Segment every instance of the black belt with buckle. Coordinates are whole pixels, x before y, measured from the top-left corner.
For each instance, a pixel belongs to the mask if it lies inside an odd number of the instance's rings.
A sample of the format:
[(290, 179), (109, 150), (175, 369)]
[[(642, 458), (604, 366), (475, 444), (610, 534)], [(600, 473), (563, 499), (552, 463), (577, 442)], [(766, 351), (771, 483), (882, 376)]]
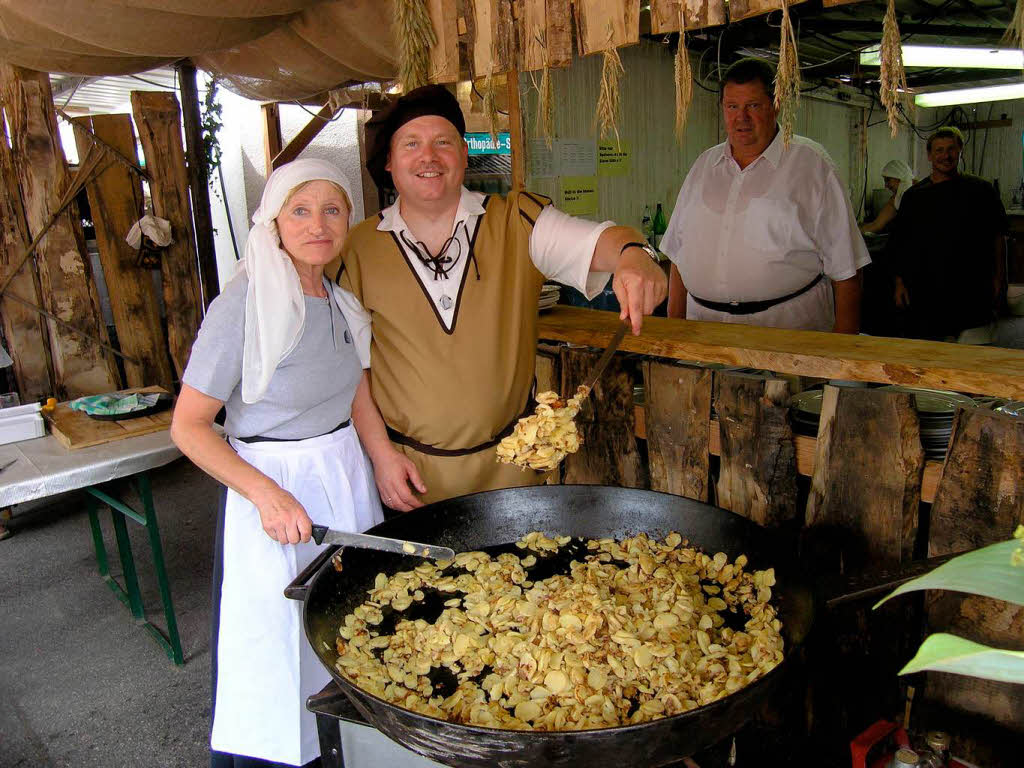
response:
[(332, 434), (350, 425), (352, 419), (348, 419), (327, 432), (320, 435), (302, 438), (278, 438), (262, 436), (236, 437), (236, 440), (246, 443), (269, 442), (294, 442), (323, 436), (328, 434)]
[(764, 311), (770, 308), (793, 299), (807, 292), (817, 285), (823, 278), (824, 274), (820, 274), (808, 284), (794, 292), (775, 299), (758, 301), (742, 302), (715, 302), (699, 298), (691, 293), (690, 296), (700, 305), (706, 308), (735, 315), (748, 315)]

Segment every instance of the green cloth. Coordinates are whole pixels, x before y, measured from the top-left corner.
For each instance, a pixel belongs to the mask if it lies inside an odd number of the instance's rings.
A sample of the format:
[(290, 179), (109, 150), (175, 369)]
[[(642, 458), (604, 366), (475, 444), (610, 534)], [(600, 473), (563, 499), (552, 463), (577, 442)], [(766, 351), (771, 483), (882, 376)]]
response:
[(123, 396), (116, 394), (87, 396), (76, 399), (69, 404), (72, 409), (83, 411), (91, 415), (101, 415), (105, 416), (127, 414), (150, 407), (156, 403), (158, 398), (158, 393), (144, 394), (134, 394)]

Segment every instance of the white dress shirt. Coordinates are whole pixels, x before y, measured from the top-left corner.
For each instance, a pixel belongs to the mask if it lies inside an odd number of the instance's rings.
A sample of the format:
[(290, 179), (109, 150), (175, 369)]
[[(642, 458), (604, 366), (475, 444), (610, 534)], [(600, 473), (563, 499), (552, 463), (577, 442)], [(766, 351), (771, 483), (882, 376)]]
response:
[[(795, 135), (786, 149), (780, 131), (763, 153), (744, 169), (739, 168), (727, 141), (704, 152), (695, 162), (682, 186), (660, 249), (676, 264), (688, 293), (687, 317), (691, 319), (827, 331), (834, 325), (833, 291), (829, 282), (852, 278), (870, 259), (846, 192), (825, 149), (815, 142)], [(827, 278), (802, 295), (758, 313), (740, 316), (708, 309), (693, 301), (693, 295), (712, 302), (749, 302), (775, 299), (797, 291), (812, 282), (821, 273)]]
[[(611, 221), (597, 223), (570, 216), (549, 205), (542, 210), (536, 221), (530, 237), (530, 257), (536, 267), (546, 278), (577, 289), (590, 300), (602, 291), (610, 276), (607, 272), (590, 272), (590, 264), (598, 239), (604, 230), (614, 225)], [(430, 297), (447, 329), (451, 329), (463, 274), (469, 266), (469, 241), (476, 228), (477, 220), (484, 212), (485, 195), (463, 188), (451, 235), (454, 239), (446, 252), (455, 262), (445, 276), (438, 275), (416, 255), (415, 248), (423, 251), (400, 214), (400, 198), (382, 212), (378, 230), (393, 233)], [(334, 285), (336, 297), (349, 326), (363, 368), (370, 368), (371, 317), (353, 294)]]

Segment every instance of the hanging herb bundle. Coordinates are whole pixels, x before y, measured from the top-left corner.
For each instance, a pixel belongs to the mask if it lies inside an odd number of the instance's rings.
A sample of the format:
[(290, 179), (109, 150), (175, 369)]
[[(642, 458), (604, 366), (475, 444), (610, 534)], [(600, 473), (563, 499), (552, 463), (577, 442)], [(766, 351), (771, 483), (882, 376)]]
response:
[(1009, 25), (1003, 38), (1004, 43), (1016, 47), (1024, 48), (1024, 0), (1017, 0), (1013, 17)]
[(624, 70), (617, 48), (612, 48), (603, 52), (603, 60), (600, 90), (596, 114), (596, 118), (600, 138), (607, 138), (614, 133), (616, 144), (620, 143), (617, 124), (619, 119), (621, 104), (621, 80)]
[(880, 98), (886, 112), (892, 138), (897, 136), (899, 126), (898, 109), (902, 92), (907, 89), (906, 76), (902, 56), (902, 47), (899, 29), (895, 13), (895, 0), (888, 0), (887, 11), (883, 21), (883, 32), (880, 50)]
[(547, 146), (551, 148), (554, 131), (553, 92), (553, 85), (550, 75), (550, 68), (546, 63), (543, 68), (540, 83), (538, 87), (538, 107), (536, 125), (536, 131), (538, 135), (544, 138)]
[(691, 66), (686, 45), (685, 24), (685, 0), (680, 0), (679, 4), (680, 12), (680, 26), (679, 39), (674, 64), (675, 106), (675, 133), (677, 141), (682, 144), (684, 138), (688, 112), (693, 96), (693, 86)]
[(793, 134), (796, 110), (799, 100), (801, 83), (795, 33), (789, 12), (788, 0), (781, 0), (782, 15), (778, 65), (775, 86), (775, 106), (783, 133), (784, 144), (788, 147)]
[(414, 88), (427, 84), (430, 70), (430, 51), (437, 41), (424, 0), (395, 0), (395, 33), (399, 50), (399, 78), (403, 91), (407, 93)]
[(483, 97), (483, 110), (488, 122), (489, 132), (493, 141), (497, 145), (499, 132), (498, 121), (498, 112), (493, 71), (486, 76), (482, 97)]

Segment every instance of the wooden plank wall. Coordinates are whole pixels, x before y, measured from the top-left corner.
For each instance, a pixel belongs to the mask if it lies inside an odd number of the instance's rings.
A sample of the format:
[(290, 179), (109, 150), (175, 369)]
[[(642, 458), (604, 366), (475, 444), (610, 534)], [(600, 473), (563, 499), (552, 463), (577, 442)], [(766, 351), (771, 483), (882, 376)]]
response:
[[(57, 201), (69, 182), (69, 174), (58, 131), (48, 74), (2, 64), (2, 87), (13, 152), (29, 234), (33, 237), (42, 232), (50, 221)], [(45, 308), (61, 319), (104, 343), (108, 341), (106, 328), (100, 314), (100, 303), (87, 256), (80, 222), (70, 209), (57, 218), (37, 248), (37, 265)], [(63, 399), (119, 389), (120, 377), (112, 355), (84, 336), (50, 320), (48, 326), (54, 373), (54, 393)]]
[[(578, 420), (584, 442), (580, 452), (564, 461), (562, 481), (649, 488), (707, 500), (712, 479), (707, 455), (721, 452), (717, 504), (770, 526), (784, 525), (800, 536), (801, 558), (815, 574), (869, 573), (921, 557), (926, 532), (930, 555), (955, 553), (1006, 539), (1024, 518), (1024, 421), (980, 408), (960, 411), (928, 521), (921, 503), (925, 463), (917, 415), (909, 394), (871, 389), (826, 387), (818, 439), (812, 441), (814, 471), (805, 511), (797, 508), (796, 440), (789, 425), (787, 380), (711, 371), (653, 357), (640, 358), (620, 353), (611, 363)], [(827, 687), (814, 687), (809, 699), (817, 725), (845, 734), (902, 706), (899, 671), (919, 645), (924, 618), (922, 598), (907, 597), (871, 612), (870, 601), (852, 601), (819, 617), (827, 647), (808, 648), (812, 665), (829, 667)], [(928, 594), (928, 631), (950, 631), (980, 642), (1024, 651), (1024, 608), (953, 593)], [(951, 675), (929, 675), (925, 701), (991, 719), (1019, 731), (1024, 696), (1019, 687)], [(561, 393), (571, 393), (598, 356), (588, 349), (545, 347), (538, 359), (538, 381), (545, 390), (558, 376), (551, 371), (561, 362)], [(646, 478), (632, 439), (631, 394), (638, 364), (645, 384), (643, 415), (650, 476)], [(989, 758), (987, 764), (1000, 764), (1001, 755), (974, 741), (966, 757)]]
[[(112, 163), (86, 187), (96, 233), (96, 240), (121, 350), (140, 362), (125, 361), (126, 384), (131, 387), (158, 385), (171, 392), (173, 378), (159, 312), (159, 306), (150, 271), (136, 265), (136, 253), (125, 240), (125, 235), (143, 213), (143, 192), (140, 178), (123, 164)], [(75, 122), (94, 133), (101, 140), (132, 161), (137, 161), (135, 135), (130, 116), (120, 114), (78, 118)], [(92, 141), (77, 130), (76, 139), (80, 156), (84, 156)]]
[(200, 323), (200, 295), (195, 245), (189, 196), (189, 188), (182, 138), (180, 106), (172, 92), (132, 92), (131, 97), (135, 119), (150, 175), (150, 188), (155, 214), (170, 221), (174, 241), (163, 254), (162, 262), (163, 292), (167, 318), (168, 340), (175, 373), (179, 378), (184, 370)]
[[(30, 259), (24, 266), (18, 267), (23, 251), (30, 241), (14, 162), (8, 142), (5, 121), (0, 120), (0, 271), (5, 281), (16, 267), (17, 271), (6, 289), (14, 295), (27, 300), (40, 307), (44, 305), (35, 258)], [(28, 402), (49, 396), (54, 392), (52, 364), (49, 352), (50, 343), (47, 325), (43, 316), (29, 307), (5, 297), (0, 305), (0, 318), (8, 350), (13, 360), (13, 368), (17, 387), (23, 401)]]

